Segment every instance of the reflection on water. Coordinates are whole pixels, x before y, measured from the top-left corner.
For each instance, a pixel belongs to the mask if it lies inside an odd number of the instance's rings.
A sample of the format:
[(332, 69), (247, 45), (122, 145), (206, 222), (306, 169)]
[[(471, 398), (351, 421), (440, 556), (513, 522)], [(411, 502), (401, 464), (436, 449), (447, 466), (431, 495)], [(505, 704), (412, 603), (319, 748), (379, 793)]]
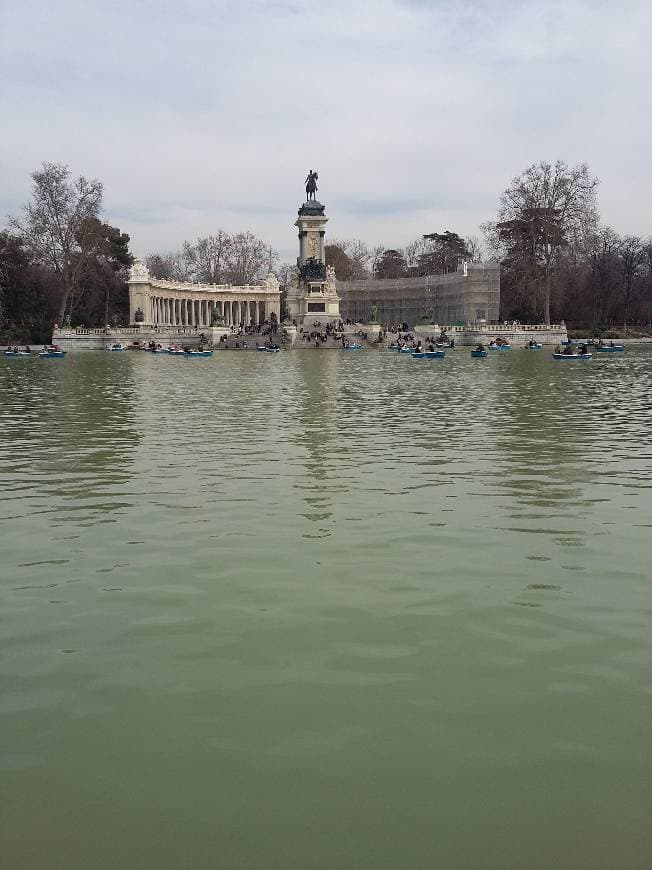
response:
[(303, 532), (303, 536), (309, 538), (327, 538), (331, 533), (329, 521), (333, 515), (332, 506), (332, 495), (334, 491), (343, 492), (346, 488), (346, 477), (340, 474), (337, 459), (337, 425), (339, 414), (338, 365), (342, 356), (334, 351), (322, 353), (316, 366), (312, 350), (296, 354), (296, 368), (299, 378), (297, 394), (299, 425), (296, 432), (290, 435), (290, 444), (304, 453), (306, 476), (295, 484), (296, 488), (302, 491), (306, 506), (304, 518), (315, 525)]
[(598, 870), (648, 867), (650, 798), (650, 456), (648, 387), (652, 352), (641, 348), (585, 366), (556, 366), (547, 355), (516, 351), (477, 361), (460, 348), (436, 363), (375, 352), (220, 353), (203, 361), (139, 354), (72, 354), (62, 361), (0, 361), (1, 574), (0, 579), (0, 866), (106, 870), (192, 867), (467, 868)]

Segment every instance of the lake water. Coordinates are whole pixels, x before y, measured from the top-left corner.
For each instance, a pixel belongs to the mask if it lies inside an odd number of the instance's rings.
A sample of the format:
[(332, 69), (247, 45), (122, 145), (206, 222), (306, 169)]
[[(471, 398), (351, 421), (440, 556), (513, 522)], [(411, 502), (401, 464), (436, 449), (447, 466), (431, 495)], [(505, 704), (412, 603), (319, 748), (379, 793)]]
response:
[(632, 347), (623, 355), (603, 355), (588, 363), (553, 363), (548, 352), (515, 350), (478, 361), (460, 348), (440, 362), (416, 361), (386, 352), (217, 353), (212, 360), (189, 360), (139, 353), (70, 355), (64, 360), (0, 360), (0, 688), (0, 867), (4, 870), (269, 870), (430, 870), (648, 870), (652, 865), (652, 726), (650, 349)]

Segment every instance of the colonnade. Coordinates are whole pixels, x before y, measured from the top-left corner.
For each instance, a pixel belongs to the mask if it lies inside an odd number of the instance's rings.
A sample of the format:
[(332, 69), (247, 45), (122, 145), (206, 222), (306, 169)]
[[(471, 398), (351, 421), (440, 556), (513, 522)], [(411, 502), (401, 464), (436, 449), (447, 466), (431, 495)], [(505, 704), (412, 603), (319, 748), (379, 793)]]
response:
[(156, 325), (199, 327), (208, 327), (213, 323), (214, 313), (221, 317), (226, 325), (247, 326), (252, 322), (257, 325), (270, 318), (271, 304), (263, 301), (249, 300), (221, 300), (191, 299), (184, 297), (170, 297), (152, 296), (150, 299), (152, 323)]

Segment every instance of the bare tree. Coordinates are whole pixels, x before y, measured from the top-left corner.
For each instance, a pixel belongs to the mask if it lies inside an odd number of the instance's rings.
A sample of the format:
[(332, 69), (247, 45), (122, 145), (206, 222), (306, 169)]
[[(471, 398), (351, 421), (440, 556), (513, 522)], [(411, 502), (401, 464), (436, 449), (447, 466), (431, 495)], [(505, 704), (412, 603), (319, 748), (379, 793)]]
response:
[(266, 274), (270, 265), (270, 253), (266, 244), (250, 232), (233, 235), (228, 257), (228, 263), (226, 273), (230, 284), (241, 285), (253, 283), (257, 277), (261, 275), (264, 270)]
[(500, 203), (498, 228), (504, 238), (524, 248), (528, 245), (532, 258), (540, 265), (544, 280), (544, 321), (550, 324), (550, 301), (552, 272), (560, 251), (575, 238), (586, 234), (589, 227), (597, 222), (595, 196), (598, 180), (590, 175), (586, 163), (572, 168), (563, 161), (558, 161), (553, 165), (543, 161), (527, 168), (521, 175), (516, 177), (502, 195)]
[(642, 279), (647, 256), (646, 245), (640, 237), (628, 236), (621, 239), (619, 253), (623, 303), (623, 326), (626, 336), (631, 306), (637, 290), (643, 285)]
[(591, 315), (593, 324), (606, 321), (612, 297), (612, 288), (618, 281), (618, 256), (621, 240), (617, 233), (609, 227), (599, 227), (589, 241), (588, 251), (591, 273)]
[(366, 243), (359, 239), (352, 239), (342, 240), (332, 239), (329, 243), (329, 247), (338, 247), (348, 258), (350, 262), (349, 277), (350, 280), (358, 279), (368, 277), (370, 273), (369, 266), (372, 255)]
[(467, 250), (471, 258), (472, 262), (482, 262), (485, 255), (485, 248), (483, 243), (479, 236), (475, 235), (470, 235), (465, 239)]
[(189, 258), (193, 265), (194, 279), (201, 282), (218, 284), (223, 282), (233, 242), (231, 236), (222, 229), (218, 229), (216, 233), (199, 239), (192, 245), (184, 242), (184, 251), (188, 247)]
[(67, 165), (48, 163), (43, 163), (43, 169), (32, 173), (33, 185), (33, 200), (23, 207), (23, 217), (10, 217), (10, 227), (21, 235), (36, 261), (53, 269), (60, 281), (62, 289), (58, 312), (59, 322), (63, 322), (70, 310), (80, 278), (101, 241), (96, 232), (93, 218), (98, 219), (102, 206), (103, 185), (97, 180), (88, 180), (81, 176), (74, 180)]
[(184, 242), (183, 250), (161, 254), (151, 254), (147, 256), (146, 261), (148, 269), (152, 276), (158, 279), (170, 281), (190, 281), (193, 275), (193, 267), (194, 257), (188, 243)]
[(275, 273), (280, 285), (285, 288), (293, 281), (297, 270), (296, 264), (285, 261), (276, 266)]

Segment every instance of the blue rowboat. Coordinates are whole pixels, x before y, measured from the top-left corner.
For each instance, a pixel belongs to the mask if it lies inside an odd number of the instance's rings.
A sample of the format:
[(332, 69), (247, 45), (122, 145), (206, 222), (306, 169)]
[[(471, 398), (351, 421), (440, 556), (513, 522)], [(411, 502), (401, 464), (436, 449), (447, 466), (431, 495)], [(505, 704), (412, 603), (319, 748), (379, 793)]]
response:
[(343, 349), (347, 351), (357, 351), (361, 349), (363, 345), (354, 343), (349, 345), (345, 345)]
[(512, 349), (512, 346), (509, 344), (501, 345), (495, 344), (497, 345), (492, 345), (488, 345), (488, 349), (494, 351), (507, 351)]
[(489, 355), (488, 354), (486, 350), (472, 350), (471, 353), (471, 357), (474, 358), (485, 358)]
[(387, 349), (389, 351), (398, 352), (400, 348), (400, 346), (398, 345), (389, 345)]
[(125, 351), (125, 347), (120, 343), (115, 343), (110, 345), (107, 349), (110, 352), (120, 352)]
[(575, 354), (553, 353), (553, 359), (559, 361), (586, 361), (592, 359), (592, 353), (582, 354)]
[(411, 347), (404, 346), (399, 348), (398, 352), (404, 354), (412, 354), (415, 350)]
[(5, 357), (11, 358), (22, 357), (30, 357), (32, 356), (31, 352), (25, 351), (5, 351), (4, 353)]
[(195, 350), (191, 350), (189, 351), (185, 351), (184, 354), (187, 357), (197, 358), (198, 357), (204, 358), (205, 357), (212, 357), (214, 351), (210, 350), (201, 350), (203, 351)]
[(174, 349), (176, 350), (169, 350), (168, 353), (169, 355), (186, 356), (186, 352), (183, 350), (178, 350)]
[(256, 350), (260, 352), (272, 353), (276, 353), (280, 352), (280, 348), (276, 347), (261, 346), (257, 346)]
[(412, 359), (441, 359), (445, 357), (445, 351), (432, 351), (412, 352)]
[(64, 358), (67, 351), (59, 350), (56, 351), (52, 350), (42, 351), (37, 355), (41, 358)]
[(624, 352), (625, 349), (623, 345), (605, 346), (596, 345), (595, 348), (596, 351), (602, 353), (613, 353)]
[(542, 349), (542, 344), (540, 343), (536, 343), (532, 345), (529, 344), (524, 347), (524, 349), (529, 350), (538, 350)]

